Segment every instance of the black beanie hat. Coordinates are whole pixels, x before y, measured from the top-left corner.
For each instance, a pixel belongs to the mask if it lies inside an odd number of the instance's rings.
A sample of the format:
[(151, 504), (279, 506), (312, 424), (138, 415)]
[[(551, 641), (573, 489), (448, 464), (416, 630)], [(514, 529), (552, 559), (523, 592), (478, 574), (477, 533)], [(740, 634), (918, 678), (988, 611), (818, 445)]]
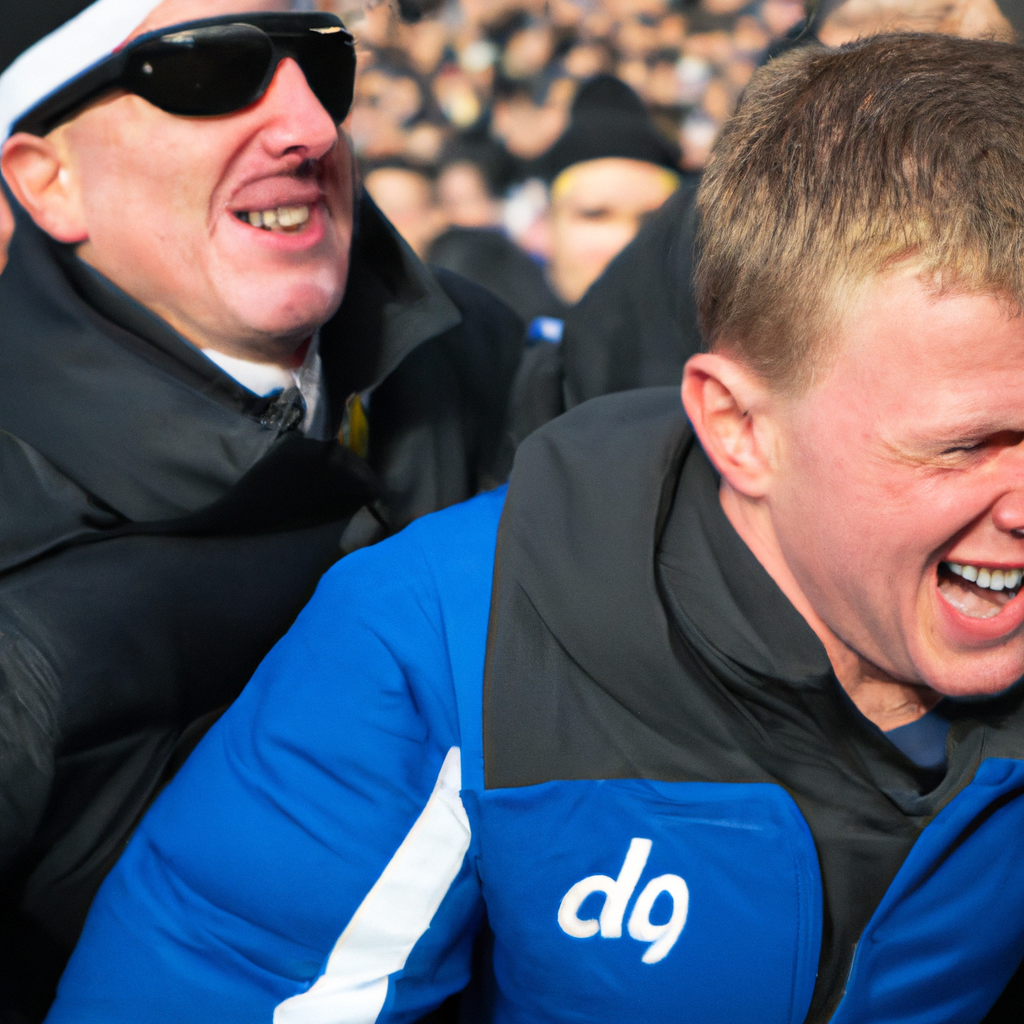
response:
[(572, 106), (569, 126), (546, 154), (539, 159), (541, 173), (549, 183), (568, 167), (585, 161), (613, 157), (639, 160), (678, 171), (679, 149), (657, 130), (638, 95), (627, 85), (613, 75), (601, 74), (587, 81), (581, 88)]

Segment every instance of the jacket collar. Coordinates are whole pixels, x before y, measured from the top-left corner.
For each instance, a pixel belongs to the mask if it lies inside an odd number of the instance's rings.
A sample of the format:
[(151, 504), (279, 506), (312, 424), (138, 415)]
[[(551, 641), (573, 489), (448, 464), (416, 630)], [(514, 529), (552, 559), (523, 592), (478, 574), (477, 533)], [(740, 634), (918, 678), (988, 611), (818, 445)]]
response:
[(811, 628), (738, 535), (722, 509), (719, 499), (719, 478), (701, 448), (694, 443), (681, 470), (676, 493), (659, 542), (658, 561), (667, 596), (677, 617), (685, 617), (708, 645), (753, 672), (798, 686), (830, 675), (831, 667), (826, 651)]
[(634, 708), (641, 718), (657, 722), (665, 705), (666, 681), (676, 673), (673, 635), (682, 633), (691, 649), (744, 692), (759, 686), (758, 678), (771, 677), (786, 686), (832, 690), (835, 684), (829, 660), (820, 641), (732, 528), (719, 505), (717, 476), (694, 439), (675, 388), (654, 388), (603, 397), (581, 406), (534, 434), (518, 451), (502, 525), (516, 554), (516, 579), (546, 625), (572, 657), (620, 703)]
[[(236, 383), (169, 326), (40, 232), (20, 210), (7, 268), (0, 278), (0, 428), (25, 442), (104, 505), (131, 520), (160, 520), (192, 513), (217, 501), (274, 446), (287, 425), (267, 413), (268, 404)], [(371, 390), (422, 342), (456, 325), (461, 317), (454, 305), (368, 198), (361, 202), (345, 300), (336, 315), (321, 330), (322, 356), (333, 418), (337, 421), (349, 393)]]

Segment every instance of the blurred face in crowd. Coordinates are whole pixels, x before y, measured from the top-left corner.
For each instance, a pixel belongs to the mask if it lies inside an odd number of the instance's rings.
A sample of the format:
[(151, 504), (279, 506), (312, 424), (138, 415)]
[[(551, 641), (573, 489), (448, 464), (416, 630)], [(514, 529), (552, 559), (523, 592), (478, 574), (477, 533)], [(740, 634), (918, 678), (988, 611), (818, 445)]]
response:
[(433, 185), (426, 176), (416, 171), (404, 168), (384, 167), (370, 172), (365, 179), (365, 187), (379, 208), (416, 253), (422, 257), (432, 241), (443, 227), (443, 221), (435, 203)]
[(553, 183), (550, 213), (551, 255), (549, 274), (552, 285), (563, 300), (569, 303), (577, 302), (610, 262), (634, 237), (645, 219), (662, 205), (679, 184), (676, 175), (662, 167), (641, 161), (619, 158), (605, 158), (576, 164), (565, 170)]
[[(41, 140), (24, 134), (13, 136), (4, 149), (3, 171), (18, 197), (42, 228), (61, 241), (78, 244), (78, 255), (197, 344), (240, 357), (274, 362), (288, 361), (296, 347), (337, 309), (344, 294), (352, 229), (352, 164), (346, 141), (310, 89), (296, 61), (283, 59), (268, 90), (255, 104), (233, 114), (192, 119), (168, 114), (133, 94), (115, 93), (102, 98)], [(236, 12), (289, 10), (287, 0), (165, 0), (133, 34), (191, 20)]]
[[(838, 676), (860, 708), (886, 729), (914, 719), (942, 695), (993, 694), (1024, 676), (1024, 402), (1024, 321), (1002, 300), (989, 294), (941, 293), (906, 268), (871, 280), (856, 293), (856, 317), (847, 316), (835, 355), (798, 396), (779, 396), (725, 349), (692, 358), (685, 371), (684, 403), (701, 439), (723, 477), (722, 504), (734, 526), (825, 644)], [(906, 700), (887, 718), (879, 694), (895, 682)]]
[(6, 265), (8, 246), (14, 230), (14, 223), (12, 213), (4, 195), (0, 191), (0, 273)]
[(847, 0), (827, 18), (817, 31), (819, 38), (828, 46), (839, 46), (863, 37), (889, 32), (936, 32), (968, 38), (989, 38), (1015, 42), (1014, 30), (994, 0)]
[(443, 169), (437, 179), (437, 191), (441, 212), (445, 221), (450, 224), (465, 227), (485, 227), (497, 225), (501, 220), (499, 205), (491, 195), (483, 173), (477, 165), (467, 161), (450, 164)]
[(492, 132), (513, 156), (528, 160), (535, 158), (546, 152), (564, 130), (568, 122), (568, 104), (551, 101), (541, 106), (536, 105), (525, 95), (518, 94), (511, 97), (495, 100), (492, 113)]

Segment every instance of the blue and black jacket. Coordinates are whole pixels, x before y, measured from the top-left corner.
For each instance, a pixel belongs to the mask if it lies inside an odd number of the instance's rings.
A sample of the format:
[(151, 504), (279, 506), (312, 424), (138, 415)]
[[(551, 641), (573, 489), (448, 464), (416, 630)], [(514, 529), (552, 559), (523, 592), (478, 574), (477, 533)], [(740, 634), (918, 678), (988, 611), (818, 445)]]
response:
[(346, 559), (325, 577), (314, 599), (151, 811), (99, 895), (50, 1017), (52, 1024), (133, 1022), (381, 1024), (415, 1021), (478, 974), (477, 1021), (513, 1024), (626, 1022), (930, 1024), (1022, 1019), (1011, 980), (1024, 954), (1024, 716), (1021, 691), (952, 708), (945, 771), (918, 767), (857, 711), (838, 684), (820, 642), (730, 527), (717, 502), (717, 479), (686, 425), (675, 392), (651, 391), (598, 399), (548, 426), (521, 448), (507, 498), (498, 491), (415, 523), (397, 537)]

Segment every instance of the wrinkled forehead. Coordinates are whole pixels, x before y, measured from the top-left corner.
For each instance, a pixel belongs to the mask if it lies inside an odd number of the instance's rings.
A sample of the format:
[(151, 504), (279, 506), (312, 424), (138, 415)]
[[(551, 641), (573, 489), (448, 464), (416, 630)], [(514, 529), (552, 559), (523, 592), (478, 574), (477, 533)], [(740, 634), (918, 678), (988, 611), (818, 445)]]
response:
[(0, 142), (7, 138), (14, 123), (43, 99), (138, 35), (174, 24), (223, 15), (294, 10), (316, 10), (314, 0), (95, 0), (81, 11), (24, 51), (0, 76)]

